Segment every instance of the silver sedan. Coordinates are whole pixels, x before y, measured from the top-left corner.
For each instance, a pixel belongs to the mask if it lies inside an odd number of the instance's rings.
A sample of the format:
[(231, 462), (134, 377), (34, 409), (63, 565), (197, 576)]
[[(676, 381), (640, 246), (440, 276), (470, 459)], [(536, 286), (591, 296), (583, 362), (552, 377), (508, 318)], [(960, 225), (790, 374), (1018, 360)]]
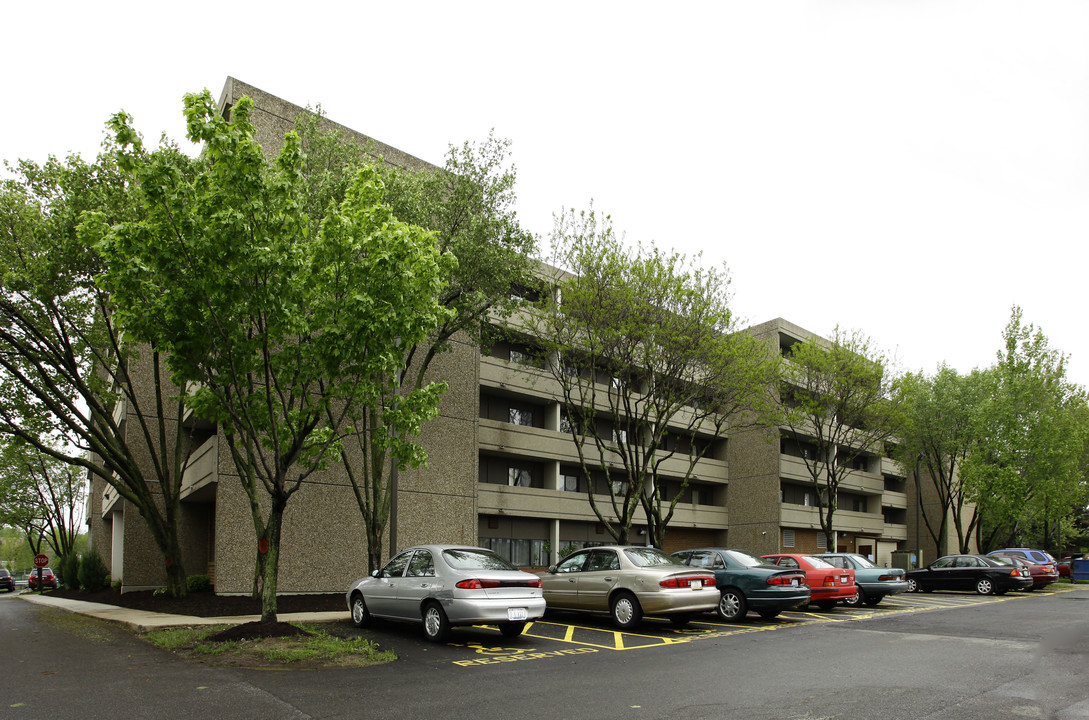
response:
[(353, 583), (345, 594), (353, 622), (358, 627), (364, 627), (372, 616), (421, 623), (427, 639), (436, 642), (444, 641), (451, 627), (457, 625), (496, 624), (506, 638), (520, 635), (527, 621), (542, 617), (545, 609), (541, 580), (535, 575), (521, 571), (489, 550), (470, 546), (428, 545), (410, 548), (396, 555), (381, 569)]
[(675, 626), (683, 627), (694, 613), (712, 611), (718, 606), (719, 596), (714, 573), (687, 567), (674, 558), (654, 548), (634, 546), (603, 546), (577, 551), (549, 569), (547, 573), (539, 573), (543, 581), (544, 596), (550, 608), (609, 613), (615, 625), (625, 630), (639, 625), (644, 613), (668, 616)]

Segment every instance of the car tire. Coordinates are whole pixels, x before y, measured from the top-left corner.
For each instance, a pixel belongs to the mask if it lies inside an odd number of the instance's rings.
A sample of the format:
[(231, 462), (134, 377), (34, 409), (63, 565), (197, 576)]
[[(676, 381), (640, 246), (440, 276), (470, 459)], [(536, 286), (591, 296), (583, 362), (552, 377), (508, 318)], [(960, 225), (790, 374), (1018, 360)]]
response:
[(914, 579), (908, 579), (908, 592), (916, 593), (920, 590), (918, 582)]
[(994, 594), (994, 586), (991, 580), (986, 578), (983, 578), (977, 581), (975, 589), (978, 594), (983, 595)]
[(867, 595), (864, 600), (865, 604), (870, 607), (876, 606), (880, 603), (884, 596), (871, 596)]
[(830, 611), (834, 609), (839, 601), (833, 600), (823, 600), (815, 603), (820, 610), (825, 611)]
[(352, 621), (355, 627), (360, 628), (366, 627), (369, 623), (371, 617), (362, 594), (358, 592), (353, 594), (350, 608)]
[(848, 607), (855, 608), (861, 607), (867, 599), (865, 594), (860, 588), (853, 597), (843, 599), (843, 604)]
[(505, 638), (512, 638), (520, 636), (525, 629), (526, 623), (524, 622), (509, 622), (507, 623), (500, 623), (499, 626), (500, 631)]
[(423, 609), (422, 614), (424, 633), (427, 640), (437, 643), (444, 642), (449, 633), (450, 625), (447, 616), (439, 603), (433, 601), (426, 604)]
[(628, 592), (620, 592), (614, 596), (610, 604), (611, 616), (614, 624), (621, 629), (630, 629), (635, 627), (642, 621), (642, 610), (636, 597)]
[(673, 627), (677, 629), (682, 629), (688, 626), (692, 618), (690, 614), (686, 613), (676, 614), (670, 616), (670, 621)]
[(777, 610), (760, 610), (762, 611), (757, 611), (760, 618), (764, 620), (771, 620), (775, 619), (779, 615), (781, 611)]
[(721, 593), (720, 600), (716, 608), (716, 612), (721, 619), (727, 622), (738, 622), (743, 620), (747, 613), (747, 600), (742, 592), (734, 588), (725, 588)]

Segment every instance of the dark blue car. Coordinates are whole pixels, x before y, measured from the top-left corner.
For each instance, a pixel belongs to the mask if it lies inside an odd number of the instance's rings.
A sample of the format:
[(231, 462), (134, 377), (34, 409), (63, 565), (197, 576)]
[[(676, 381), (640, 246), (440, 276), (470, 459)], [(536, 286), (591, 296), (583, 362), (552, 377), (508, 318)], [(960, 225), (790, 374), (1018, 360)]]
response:
[(716, 612), (721, 619), (730, 622), (743, 620), (750, 609), (765, 619), (772, 619), (785, 610), (804, 608), (811, 600), (811, 591), (806, 583), (805, 572), (795, 569), (789, 570), (775, 566), (742, 550), (717, 548), (701, 548), (674, 552), (673, 556), (685, 564), (715, 572), (720, 599)]

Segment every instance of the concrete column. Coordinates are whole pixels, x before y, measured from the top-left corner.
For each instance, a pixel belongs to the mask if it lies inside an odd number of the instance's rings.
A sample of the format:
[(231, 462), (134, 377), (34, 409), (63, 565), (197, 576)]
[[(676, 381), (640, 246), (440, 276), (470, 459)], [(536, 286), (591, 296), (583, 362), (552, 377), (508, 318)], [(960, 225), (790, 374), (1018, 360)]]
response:
[(550, 521), (550, 534), (549, 541), (551, 550), (550, 555), (549, 564), (552, 565), (559, 563), (560, 535), (560, 520), (554, 519)]
[(543, 483), (545, 489), (556, 490), (562, 490), (560, 475), (560, 462), (558, 461), (549, 461), (544, 463), (543, 474), (544, 472)]

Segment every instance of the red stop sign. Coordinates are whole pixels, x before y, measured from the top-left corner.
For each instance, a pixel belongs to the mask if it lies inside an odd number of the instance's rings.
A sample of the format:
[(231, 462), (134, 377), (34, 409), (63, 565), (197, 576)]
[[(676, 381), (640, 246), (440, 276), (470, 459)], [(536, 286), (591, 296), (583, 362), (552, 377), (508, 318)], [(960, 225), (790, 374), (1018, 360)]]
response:
[(41, 554), (37, 554), (34, 559), (34, 563), (35, 567), (46, 567), (49, 563), (49, 559), (47, 555)]

